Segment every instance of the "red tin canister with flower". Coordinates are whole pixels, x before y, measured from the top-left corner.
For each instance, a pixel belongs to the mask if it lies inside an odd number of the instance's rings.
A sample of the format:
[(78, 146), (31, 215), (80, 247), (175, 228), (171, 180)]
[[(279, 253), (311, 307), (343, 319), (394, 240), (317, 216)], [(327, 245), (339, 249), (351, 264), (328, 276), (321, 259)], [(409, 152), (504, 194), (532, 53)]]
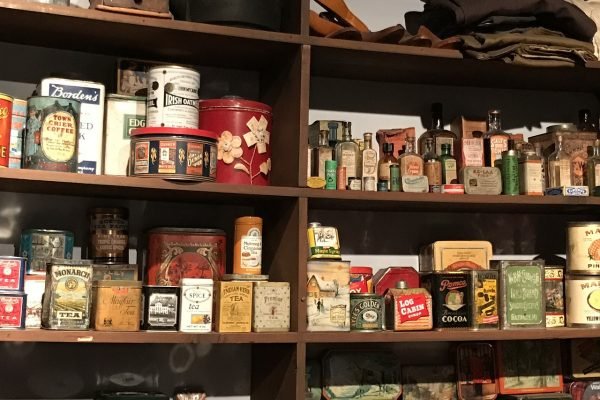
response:
[(272, 109), (268, 105), (235, 97), (225, 97), (227, 98), (206, 100), (200, 102), (199, 128), (217, 132), (218, 142), (218, 155), (217, 182), (223, 183), (261, 185), (269, 185), (269, 178), (271, 167), (271, 156), (270, 139), (272, 123)]

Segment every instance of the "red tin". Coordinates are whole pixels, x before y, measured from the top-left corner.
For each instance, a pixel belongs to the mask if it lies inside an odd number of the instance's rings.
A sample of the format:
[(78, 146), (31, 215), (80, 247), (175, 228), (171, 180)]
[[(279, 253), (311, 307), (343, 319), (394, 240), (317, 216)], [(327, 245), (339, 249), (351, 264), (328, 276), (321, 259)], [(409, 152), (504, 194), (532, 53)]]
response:
[(600, 381), (578, 381), (570, 383), (568, 392), (573, 398), (573, 400), (596, 400), (600, 398)]
[(26, 295), (22, 292), (0, 292), (0, 329), (25, 329), (26, 305)]
[(370, 267), (362, 267), (356, 266), (350, 268), (350, 293), (373, 293), (373, 285), (372, 281), (373, 277), (373, 269)]
[(0, 93), (0, 167), (9, 167), (10, 139), (12, 124), (12, 114), (13, 98), (5, 94)]
[(146, 280), (148, 285), (173, 286), (179, 286), (182, 278), (199, 278), (219, 280), (225, 272), (226, 260), (226, 236), (224, 231), (216, 229), (159, 228), (151, 230), (148, 234), (148, 250)]
[(236, 98), (225, 98), (200, 101), (199, 128), (216, 132), (218, 137), (218, 155), (217, 182), (235, 184), (269, 185), (271, 165), (271, 152), (270, 139), (272, 128), (272, 110), (270, 106), (262, 103)]
[(27, 259), (22, 257), (0, 256), (0, 290), (11, 291), (24, 291), (24, 281)]
[(400, 281), (405, 281), (409, 288), (420, 288), (420, 277), (418, 272), (413, 267), (388, 267), (388, 268), (377, 271), (373, 278), (373, 283), (375, 294), (382, 296), (388, 289), (396, 287), (396, 283)]

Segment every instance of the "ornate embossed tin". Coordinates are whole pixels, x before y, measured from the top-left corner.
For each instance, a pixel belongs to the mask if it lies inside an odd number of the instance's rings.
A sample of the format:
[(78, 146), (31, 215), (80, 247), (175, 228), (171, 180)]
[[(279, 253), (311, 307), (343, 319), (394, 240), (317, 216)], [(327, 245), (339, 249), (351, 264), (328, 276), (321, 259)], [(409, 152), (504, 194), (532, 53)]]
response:
[(596, 222), (573, 222), (568, 224), (567, 235), (567, 273), (588, 274), (600, 274), (600, 223)]
[(472, 326), (473, 314), (472, 310), (473, 304), (472, 293), (472, 276), (468, 273), (430, 273), (422, 276), (422, 286), (430, 292), (433, 302), (433, 314), (434, 328), (438, 329), (459, 328), (468, 328)]
[(216, 312), (215, 319), (215, 330), (218, 332), (237, 332), (242, 333), (247, 332), (251, 332), (252, 323), (253, 289), (253, 282), (229, 281), (218, 281), (215, 287), (215, 299), (216, 303), (215, 308)]
[(255, 332), (286, 332), (290, 330), (290, 284), (286, 282), (254, 282), (253, 291), (253, 315), (252, 330)]
[(27, 259), (22, 257), (0, 256), (0, 290), (5, 291), (24, 291), (24, 281)]
[(213, 281), (210, 279), (195, 279), (185, 278), (181, 280), (179, 331), (184, 332), (191, 332), (204, 333), (211, 332), (213, 319), (212, 317), (213, 307)]
[(545, 302), (543, 281), (544, 281), (544, 261), (502, 261), (500, 264), (500, 282), (501, 325), (501, 329), (520, 328), (541, 328), (545, 327)]
[(369, 293), (350, 293), (350, 328), (352, 331), (373, 332), (382, 330), (383, 320), (383, 300), (381, 296)]
[(498, 297), (499, 289), (498, 270), (474, 270), (469, 273), (472, 275), (472, 294), (473, 304), (472, 309), (473, 313), (472, 328), (476, 330), (481, 329), (498, 329), (500, 324), (499, 317), (499, 301)]
[(565, 327), (565, 302), (564, 279), (564, 267), (560, 266), (554, 266), (546, 265), (545, 270), (544, 291), (546, 310), (546, 328), (557, 327)]
[(90, 236), (89, 257), (96, 262), (128, 262), (128, 241), (129, 237), (128, 232), (129, 223), (128, 218), (128, 209), (124, 208), (95, 208), (90, 210)]
[(27, 270), (27, 274), (46, 274), (46, 264), (54, 258), (59, 259), (71, 259), (73, 252), (74, 236), (72, 232), (61, 230), (30, 229), (22, 232), (20, 243), (20, 256), (28, 259)]
[(138, 281), (124, 281), (108, 280), (94, 282), (93, 293), (93, 326), (96, 330), (103, 331), (137, 331), (140, 329), (141, 311), (141, 298), (142, 284)]
[(496, 398), (498, 391), (496, 379), (496, 367), (495, 362), (494, 349), (492, 345), (488, 343), (464, 343), (457, 346), (457, 364), (458, 396), (460, 400), (492, 400)]
[(179, 287), (175, 286), (164, 286), (147, 285), (143, 287), (144, 308), (143, 330), (175, 331), (178, 329), (179, 315), (178, 309), (179, 303)]

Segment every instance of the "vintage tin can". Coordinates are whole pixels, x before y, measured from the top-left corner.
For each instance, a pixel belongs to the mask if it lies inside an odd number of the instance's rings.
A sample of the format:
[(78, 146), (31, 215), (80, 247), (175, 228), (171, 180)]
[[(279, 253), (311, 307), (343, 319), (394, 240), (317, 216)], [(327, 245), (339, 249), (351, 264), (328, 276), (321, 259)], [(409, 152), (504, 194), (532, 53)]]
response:
[(472, 276), (472, 288), (473, 310), (472, 328), (476, 330), (483, 329), (498, 329), (500, 324), (499, 317), (499, 304), (498, 293), (499, 289), (498, 274), (498, 270), (474, 270), (470, 272)]
[(26, 317), (25, 324), (26, 328), (41, 328), (42, 304), (42, 300), (45, 289), (45, 277), (41, 275), (28, 275), (25, 279), (25, 294), (27, 295), (26, 304)]
[(351, 331), (373, 332), (382, 330), (383, 320), (383, 301), (382, 297), (369, 293), (350, 293), (350, 327)]
[(265, 282), (269, 280), (269, 275), (254, 275), (232, 274), (223, 274), (220, 280), (225, 281), (231, 281), (254, 282)]
[(217, 173), (217, 182), (235, 184), (269, 185), (271, 166), (271, 149), (270, 140), (272, 129), (272, 110), (270, 106), (262, 103), (235, 98), (217, 99), (200, 101), (199, 128), (217, 133), (218, 139), (219, 158)]
[(568, 344), (569, 348), (570, 374), (570, 378), (574, 380), (591, 380), (593, 379), (600, 380), (600, 371), (598, 354), (600, 354), (600, 339), (596, 338), (591, 338), (587, 339), (571, 339)]
[(350, 270), (350, 262), (332, 260), (330, 261), (308, 261), (307, 270), (307, 297), (306, 301), (307, 307), (308, 331), (350, 331), (350, 298), (349, 294)]
[(90, 210), (89, 214), (90, 218), (90, 236), (89, 257), (96, 262), (128, 262), (128, 241), (129, 237), (128, 232), (128, 209), (124, 208), (95, 208)]
[(388, 289), (396, 288), (396, 283), (400, 281), (404, 281), (408, 288), (419, 288), (421, 283), (419, 273), (412, 267), (390, 267), (378, 270), (373, 278), (374, 292), (378, 295), (383, 296)]
[(14, 98), (13, 102), (10, 139), (9, 160), (9, 168), (20, 169), (21, 165), (23, 146), (23, 140), (25, 131), (27, 112), (27, 101), (25, 100)]
[(106, 111), (103, 173), (106, 175), (127, 175), (130, 152), (130, 138), (132, 130), (146, 127), (146, 97), (136, 97), (108, 94), (106, 101)]
[(0, 92), (0, 167), (9, 168), (10, 146), (10, 142), (12, 126), (12, 118), (13, 98)]
[(333, 227), (323, 226), (318, 222), (314, 222), (309, 224), (307, 232), (308, 238), (309, 259), (313, 260), (325, 258), (328, 259), (341, 259), (341, 256), (339, 238), (337, 228)]
[(147, 285), (143, 287), (144, 314), (142, 329), (147, 330), (174, 331), (178, 330), (179, 314), (178, 310), (179, 300), (179, 287), (175, 286), (161, 286)]
[(545, 327), (545, 316), (544, 277), (544, 261), (502, 261), (500, 264), (500, 283), (501, 327), (503, 329), (518, 328), (541, 328)]
[(360, 267), (356, 266), (350, 268), (350, 293), (373, 293), (373, 269), (370, 267)]
[(408, 288), (406, 281), (398, 281), (395, 288), (387, 290), (385, 296), (385, 328), (388, 330), (398, 331), (429, 330), (433, 328), (433, 320), (432, 297), (426, 289), (422, 288)]
[(122, 281), (138, 281), (138, 266), (134, 264), (108, 263), (100, 264), (95, 263), (93, 266), (93, 281), (109, 280)]
[(428, 365), (406, 366), (402, 366), (403, 400), (457, 400), (457, 389), (455, 367), (451, 365)]
[(27, 259), (22, 257), (0, 256), (0, 291), (17, 291), (22, 292), (24, 289), (24, 281)]
[(463, 343), (458, 345), (457, 350), (457, 378), (458, 383), (457, 387), (459, 400), (493, 400), (497, 398), (498, 390), (496, 379), (496, 366), (493, 346), (488, 343)]
[(560, 393), (550, 393), (546, 394), (535, 394), (513, 395), (502, 395), (497, 399), (504, 400), (573, 400), (572, 396), (570, 394)]
[(564, 267), (560, 266), (554, 266), (546, 265), (545, 270), (544, 291), (546, 311), (546, 328), (557, 327), (565, 327), (565, 312), (564, 277)]
[(253, 282), (249, 282), (231, 281), (227, 282), (223, 281), (218, 281), (215, 286), (216, 306), (215, 330), (222, 333), (227, 332), (229, 333), (236, 332), (242, 333), (247, 332), (251, 332), (252, 324), (253, 292)]
[(258, 217), (248, 216), (235, 219), (234, 254), (233, 270), (234, 274), (247, 275), (260, 275), (262, 268), (262, 235), (263, 219)]
[(172, 65), (164, 65), (151, 68), (147, 73), (148, 83), (148, 92), (146, 117), (148, 127), (159, 127), (182, 128), (198, 129), (198, 116), (200, 80), (200, 73), (190, 68)]
[(180, 304), (179, 331), (184, 332), (189, 332), (204, 333), (211, 332), (212, 326), (213, 296), (213, 279), (197, 279), (183, 278), (181, 282)]
[(72, 232), (61, 230), (30, 229), (22, 232), (20, 242), (20, 256), (27, 259), (27, 274), (46, 274), (46, 266), (53, 258), (60, 259), (71, 259), (73, 254), (74, 236)]
[(434, 328), (438, 329), (461, 328), (470, 328), (473, 324), (473, 314), (472, 309), (473, 305), (472, 276), (468, 273), (430, 273), (422, 276), (422, 286), (429, 291), (432, 297), (433, 305)]
[(28, 101), (28, 112), (22, 157), (23, 161), (23, 168), (30, 169), (69, 172), (78, 172), (78, 161), (80, 110), (81, 102), (70, 99), (59, 99), (51, 97), (30, 97)]
[(336, 174), (337, 190), (346, 190), (347, 188), (347, 184), (346, 167), (341, 165), (337, 166)]
[(600, 381), (580, 381), (576, 382), (571, 382), (569, 385), (569, 392), (574, 400), (596, 400), (600, 399)]
[(226, 257), (226, 237), (224, 231), (215, 229), (167, 228), (156, 228), (148, 232), (148, 256), (146, 280), (149, 285), (179, 286), (181, 278), (199, 278), (218, 280), (225, 273)]
[(255, 282), (253, 288), (253, 309), (252, 332), (288, 332), (290, 329), (290, 284), (287, 282)]
[(566, 312), (567, 326), (572, 327), (600, 327), (600, 277), (596, 276), (587, 276), (567, 274), (565, 279), (566, 287)]
[(325, 178), (326, 182), (325, 189), (328, 190), (337, 190), (337, 160), (325, 160)]
[(27, 295), (22, 292), (10, 292), (0, 291), (0, 329), (25, 329), (26, 309), (26, 303)]
[(48, 265), (45, 286), (45, 293), (43, 298), (42, 319), (42, 327), (49, 329), (68, 330), (87, 330), (90, 326), (90, 314), (92, 299), (92, 283), (93, 269), (91, 260), (59, 260), (53, 259)]
[(438, 241), (422, 248), (419, 257), (420, 270), (423, 272), (434, 271), (439, 271), (454, 272), (468, 270), (485, 269), (489, 269), (489, 261), (493, 255), (492, 244), (487, 241)]
[(568, 224), (567, 233), (567, 273), (588, 274), (600, 274), (600, 223), (596, 222), (573, 222)]
[(217, 152), (216, 137), (213, 132), (184, 128), (157, 128), (151, 127), (135, 129), (131, 133), (130, 175), (140, 177), (159, 177), (165, 179), (188, 180), (206, 182), (215, 182), (217, 171)]
[(95, 330), (102, 331), (139, 331), (140, 327), (141, 313), (141, 308), (142, 284), (138, 281), (125, 281), (107, 280), (94, 282), (93, 293), (93, 326)]

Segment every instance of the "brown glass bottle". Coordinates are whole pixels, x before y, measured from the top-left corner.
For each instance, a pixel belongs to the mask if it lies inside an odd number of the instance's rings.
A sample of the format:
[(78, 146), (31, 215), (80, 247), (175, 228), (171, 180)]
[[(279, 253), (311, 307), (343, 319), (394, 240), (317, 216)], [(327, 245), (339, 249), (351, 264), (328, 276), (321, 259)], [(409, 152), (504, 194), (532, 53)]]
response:
[(430, 129), (423, 133), (418, 140), (418, 144), (419, 154), (424, 155), (427, 150), (426, 144), (427, 138), (432, 138), (434, 142), (433, 142), (435, 151), (438, 156), (441, 156), (442, 152), (441, 148), (442, 144), (450, 144), (451, 148), (451, 155), (454, 155), (454, 151), (455, 145), (458, 139), (455, 133), (444, 129), (443, 116), (443, 107), (441, 103), (433, 103), (431, 107), (431, 125)]

